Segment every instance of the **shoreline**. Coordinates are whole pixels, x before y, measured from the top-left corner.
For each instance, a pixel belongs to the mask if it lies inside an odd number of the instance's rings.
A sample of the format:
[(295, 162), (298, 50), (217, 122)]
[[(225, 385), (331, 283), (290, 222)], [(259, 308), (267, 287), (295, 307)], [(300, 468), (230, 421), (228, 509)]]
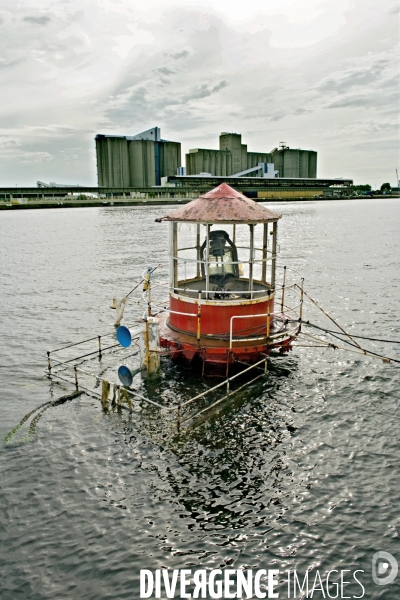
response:
[[(8, 202), (0, 201), (0, 211), (7, 210), (59, 208), (71, 208), (124, 206), (167, 205), (186, 204), (192, 201), (194, 198), (180, 197), (175, 197), (169, 198), (151, 198), (144, 199), (140, 198), (100, 200), (96, 199), (90, 200), (69, 200), (33, 201), (29, 200), (24, 202)], [(285, 198), (253, 198), (257, 202), (269, 203), (296, 202), (315, 202), (365, 200), (391, 198), (400, 198), (400, 195), (377, 195), (373, 196), (338, 197), (316, 198), (305, 197)]]

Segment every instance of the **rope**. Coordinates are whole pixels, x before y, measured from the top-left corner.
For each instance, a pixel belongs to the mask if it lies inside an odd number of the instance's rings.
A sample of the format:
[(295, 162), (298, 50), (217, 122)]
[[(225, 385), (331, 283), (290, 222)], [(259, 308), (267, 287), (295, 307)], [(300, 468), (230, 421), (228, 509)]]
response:
[(346, 343), (351, 346), (358, 350), (351, 350), (351, 349), (338, 346), (335, 344), (327, 342), (326, 341), (306, 333), (300, 331), (300, 334), (311, 338), (320, 342), (325, 343), (326, 347), (330, 347), (334, 349), (338, 349), (347, 351), (359, 354), (366, 355), (370, 356), (374, 358), (378, 358), (387, 363), (392, 362), (400, 363), (400, 360), (382, 355), (368, 350), (362, 349), (360, 350), (358, 346), (333, 334), (331, 334), (342, 342)]
[[(387, 357), (381, 354), (362, 348), (357, 344), (349, 341), (339, 336), (347, 335), (340, 332), (334, 332), (311, 323), (308, 321), (303, 323), (303, 325), (312, 327), (330, 335), (342, 342), (361, 350), (363, 354), (367, 354), (381, 359), (387, 361), (393, 362), (400, 363), (400, 360), (391, 357)], [(361, 339), (370, 339), (364, 337)], [(337, 346), (333, 346), (343, 350)], [(355, 337), (362, 337), (360, 336), (352, 336)], [(298, 321), (292, 321), (294, 323)], [(319, 341), (321, 341), (318, 337)]]
[[(71, 394), (63, 396), (53, 401), (48, 401), (40, 405), (25, 415), (22, 419), (19, 424), (14, 427), (4, 438), (3, 442), (5, 447), (10, 446), (18, 446), (23, 444), (32, 440), (36, 433), (36, 427), (38, 422), (46, 410), (51, 407), (60, 405), (77, 397), (84, 393), (83, 391), (76, 391)], [(32, 420), (29, 427), (28, 434), (17, 442), (14, 442), (15, 435), (23, 425), (30, 417), (33, 414), (41, 409), (42, 408), (44, 409), (36, 415)]]
[(351, 335), (344, 330), (325, 310), (320, 307), (318, 303), (307, 294), (303, 289), (299, 288), (302, 292), (316, 307), (320, 309), (322, 313), (335, 324), (337, 328), (341, 330), (347, 337), (349, 337), (360, 350), (364, 351), (364, 349), (353, 339)]
[[(362, 339), (370, 341), (375, 341), (385, 343), (391, 343), (400, 344), (400, 340), (390, 340), (374, 338), (352, 334), (352, 337), (355, 338)], [(343, 334), (337, 331), (327, 330), (329, 329), (324, 329), (308, 321), (306, 322), (303, 321), (303, 324), (323, 331), (326, 333), (342, 335), (346, 335), (348, 334)], [(292, 322), (296, 322), (298, 321), (294, 321)]]
[[(393, 362), (400, 363), (400, 360), (382, 355), (378, 353), (367, 350), (361, 346), (354, 338), (365, 339), (371, 339), (365, 336), (356, 336), (351, 335), (342, 328), (326, 311), (319, 306), (319, 304), (304, 291), (304, 295), (328, 318), (333, 322), (340, 331), (327, 330), (309, 322), (310, 321), (304, 322), (300, 318), (298, 322), (300, 322), (307, 326), (313, 327), (330, 335), (331, 335), (342, 342), (347, 344), (361, 351), (360, 353), (374, 357), (379, 358), (384, 362)], [(329, 344), (330, 347), (351, 351), (351, 350), (345, 348), (341, 348), (333, 344)], [(321, 342), (325, 341), (318, 338), (313, 338)], [(348, 337), (351, 341), (342, 338), (344, 336)], [(371, 340), (374, 341), (381, 341), (379, 340)], [(308, 333), (303, 335), (309, 335)], [(390, 343), (392, 342), (388, 341), (386, 342)]]
[[(144, 276), (139, 282), (129, 293), (125, 295), (125, 298), (129, 298), (127, 297), (140, 286), (145, 280)], [(155, 267), (150, 270), (149, 275), (151, 276), (158, 267), (162, 266), (162, 262)]]

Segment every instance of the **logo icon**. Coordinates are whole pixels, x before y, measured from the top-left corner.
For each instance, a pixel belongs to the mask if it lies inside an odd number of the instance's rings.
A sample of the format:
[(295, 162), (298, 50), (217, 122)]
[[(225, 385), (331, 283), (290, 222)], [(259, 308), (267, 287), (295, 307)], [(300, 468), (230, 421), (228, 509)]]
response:
[(398, 573), (398, 564), (396, 560), (390, 553), (384, 551), (380, 551), (375, 553), (372, 559), (372, 577), (375, 584), (380, 585), (387, 585), (393, 582), (396, 577)]

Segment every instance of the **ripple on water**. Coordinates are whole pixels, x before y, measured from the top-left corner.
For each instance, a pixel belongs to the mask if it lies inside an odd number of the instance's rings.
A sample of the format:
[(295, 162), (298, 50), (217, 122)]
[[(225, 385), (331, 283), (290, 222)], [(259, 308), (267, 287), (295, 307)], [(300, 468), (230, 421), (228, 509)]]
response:
[[(96, 402), (84, 397), (47, 411), (39, 422), (36, 442), (1, 450), (1, 558), (4, 569), (2, 599), (136, 598), (139, 568), (261, 568), (272, 565), (282, 569), (363, 569), (372, 597), (398, 598), (392, 585), (386, 596), (375, 592), (369, 577), (372, 554), (381, 548), (396, 554), (398, 533), (399, 371), (392, 365), (330, 350), (298, 348), (289, 356), (272, 360), (268, 378), (254, 384), (219, 414), (170, 442), (162, 441), (151, 411), (104, 415)], [(117, 292), (125, 292), (146, 265), (165, 261), (166, 226), (153, 224), (161, 209), (109, 209), (34, 211), (2, 214), (1, 296), (5, 317), (0, 326), (3, 342), (0, 353), (2, 392), (2, 433), (8, 432), (27, 412), (46, 400), (65, 394), (65, 388), (50, 384), (41, 374), (42, 351), (111, 328), (109, 301)], [(342, 323), (365, 336), (378, 331), (376, 337), (400, 339), (398, 290), (400, 275), (393, 257), (398, 254), (397, 205), (389, 200), (380, 204), (378, 228), (374, 202), (281, 205), (284, 216), (280, 226), (281, 264), (296, 256), (306, 276), (307, 290)], [(182, 369), (177, 377), (165, 377), (170, 395), (184, 395), (203, 386)], [(325, 322), (317, 309), (307, 306), (307, 318), (318, 324)], [(136, 318), (139, 310), (132, 304), (128, 309), (128, 319)], [(387, 346), (373, 342), (375, 352), (387, 351)], [(391, 354), (398, 353), (398, 346), (392, 344)], [(52, 256), (51, 269), (45, 257)]]

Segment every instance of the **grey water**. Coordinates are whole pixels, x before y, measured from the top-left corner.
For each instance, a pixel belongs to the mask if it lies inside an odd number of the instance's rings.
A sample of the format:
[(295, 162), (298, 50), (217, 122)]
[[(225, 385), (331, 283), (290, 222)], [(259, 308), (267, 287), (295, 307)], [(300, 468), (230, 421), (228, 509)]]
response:
[[(229, 407), (166, 446), (141, 427), (140, 412), (103, 414), (99, 402), (85, 395), (44, 412), (33, 439), (0, 449), (0, 599), (5, 600), (139, 599), (139, 569), (280, 569), (280, 598), (288, 597), (284, 581), (288, 570), (323, 574), (333, 569), (365, 572), (358, 575), (365, 588), (365, 598), (399, 599), (399, 577), (390, 586), (375, 585), (370, 572), (373, 553), (383, 550), (400, 559), (399, 537), (399, 409), (400, 365), (342, 351), (315, 347), (305, 339), (289, 355), (271, 359), (269, 374), (248, 389)], [(49, 381), (44, 372), (45, 351), (112, 330), (113, 314), (109, 307), (112, 297), (125, 295), (140, 278), (143, 268), (167, 261), (167, 226), (153, 221), (166, 212), (163, 206), (6, 211), (0, 214), (0, 434), (2, 438), (34, 407), (72, 391), (68, 386)], [(279, 224), (279, 265), (293, 265), (304, 274), (306, 291), (348, 331), (369, 337), (400, 341), (400, 202), (390, 199), (273, 204), (273, 209), (284, 215)], [(371, 351), (400, 359), (399, 344), (362, 341)], [(303, 318), (331, 329), (334, 325), (307, 301)], [(344, 588), (348, 597), (361, 596), (361, 588), (353, 583)], [(170, 384), (178, 395), (186, 372)], [(136, 315), (137, 306), (128, 304), (126, 320)], [(159, 269), (160, 278), (167, 276), (166, 266)], [(187, 385), (201, 387), (191, 377)], [(325, 597), (319, 590), (312, 597)]]

